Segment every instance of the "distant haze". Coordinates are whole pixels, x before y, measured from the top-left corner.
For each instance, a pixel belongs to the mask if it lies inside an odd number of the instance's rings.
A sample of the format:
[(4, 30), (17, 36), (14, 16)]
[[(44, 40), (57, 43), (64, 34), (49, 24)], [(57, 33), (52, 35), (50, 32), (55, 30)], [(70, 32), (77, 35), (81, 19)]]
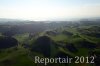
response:
[(64, 20), (74, 18), (83, 18), (88, 17), (86, 18), (95, 17), (100, 17), (100, 0), (0, 0), (0, 18), (4, 18), (17, 19), (35, 20), (38, 20), (36, 21), (41, 20)]

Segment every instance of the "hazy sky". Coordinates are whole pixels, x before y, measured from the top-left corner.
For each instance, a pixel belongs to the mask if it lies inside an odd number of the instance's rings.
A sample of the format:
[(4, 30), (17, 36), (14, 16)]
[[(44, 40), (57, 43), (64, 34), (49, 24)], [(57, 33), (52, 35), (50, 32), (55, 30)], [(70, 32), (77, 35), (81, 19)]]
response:
[(26, 19), (35, 20), (64, 20), (70, 18), (75, 18), (90, 17), (100, 17), (100, 0), (0, 0), (0, 18), (7, 18), (20, 19), (24, 19), (28, 20)]

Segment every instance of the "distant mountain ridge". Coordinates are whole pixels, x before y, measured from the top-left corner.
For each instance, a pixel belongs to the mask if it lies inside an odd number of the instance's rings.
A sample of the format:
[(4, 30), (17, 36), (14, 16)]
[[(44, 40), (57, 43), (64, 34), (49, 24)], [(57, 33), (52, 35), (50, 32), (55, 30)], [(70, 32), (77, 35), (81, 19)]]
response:
[(27, 20), (18, 19), (14, 19), (4, 18), (0, 18), (0, 22), (8, 22), (19, 21), (19, 22), (21, 21), (25, 21)]
[(0, 22), (15, 22), (13, 21), (18, 22), (30, 22), (30, 21), (34, 22), (32, 21), (37, 22), (48, 22), (46, 23), (55, 22), (67, 22), (65, 21), (69, 22), (72, 21), (70, 22), (79, 21), (100, 21), (100, 20), (99, 16), (98, 18), (79, 18), (81, 19), (77, 18), (74, 20), (66, 20), (62, 21), (56, 20), (52, 21), (54, 20), (42, 21), (36, 21), (32, 20), (20, 19), (16, 19), (4, 18), (0, 18)]

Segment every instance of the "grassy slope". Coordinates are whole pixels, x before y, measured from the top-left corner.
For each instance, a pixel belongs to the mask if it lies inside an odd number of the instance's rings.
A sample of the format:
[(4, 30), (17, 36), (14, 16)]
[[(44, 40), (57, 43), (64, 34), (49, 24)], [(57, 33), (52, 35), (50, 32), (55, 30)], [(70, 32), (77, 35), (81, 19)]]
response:
[[(21, 48), (15, 51), (11, 50), (9, 53), (8, 50), (0, 53), (0, 62), (0, 66), (8, 66), (4, 64), (6, 63), (1, 63), (2, 62), (8, 60), (12, 63), (10, 66), (36, 66), (30, 58), (28, 57), (27, 50), (23, 48)], [(50, 37), (56, 42), (58, 41), (69, 42), (73, 43), (78, 40), (82, 40), (80, 38), (86, 39), (86, 40), (90, 42), (97, 43), (100, 39), (95, 38), (88, 36), (82, 35), (74, 28), (63, 28), (62, 31), (65, 30), (66, 30), (70, 32), (74, 34), (73, 35), (79, 34), (77, 35), (79, 36), (73, 37), (67, 35), (61, 34), (60, 34), (56, 36), (51, 36), (49, 34), (49, 38)], [(85, 48), (78, 48), (79, 51), (77, 53), (73, 53), (68, 50), (63, 48), (64, 47), (60, 47), (59, 50), (66, 53), (67, 54), (71, 55), (72, 56), (76, 56), (74, 55), (79, 56), (87, 56), (88, 54), (88, 52), (89, 50)], [(21, 43), (22, 43), (28, 39), (29, 34), (23, 34), (21, 35), (15, 35), (14, 37)], [(72, 63), (74, 64), (69, 64), (69, 66), (90, 66), (90, 64), (76, 64)], [(52, 51), (55, 50), (57, 50), (53, 48)], [(54, 53), (56, 53), (55, 51)]]
[[(72, 37), (62, 34), (60, 34), (56, 36), (52, 36), (48, 35), (55, 41), (58, 41), (69, 42), (73, 43), (78, 40), (85, 39), (90, 42), (95, 43), (97, 43), (100, 39), (95, 38), (88, 36), (81, 35), (75, 28), (65, 28), (62, 30), (66, 30), (72, 33), (73, 33), (73, 35), (79, 34), (78, 35), (78, 37), (74, 37), (76, 38)], [(83, 48), (78, 48), (79, 51), (73, 55), (74, 54), (70, 52), (67, 50), (62, 49), (64, 48), (59, 48), (60, 50), (72, 56), (88, 56), (89, 49)], [(74, 66), (72, 65), (77, 66), (91, 66), (91, 64), (87, 64), (85, 63), (83, 64), (69, 64), (69, 66)]]
[[(28, 57), (28, 52), (27, 54), (28, 51), (23, 48), (21, 48), (17, 50), (12, 49), (11, 51), (11, 49), (7, 49), (0, 53), (0, 66), (31, 66), (35, 66), (35, 65), (32, 60)], [(5, 64), (6, 64), (7, 65), (5, 65)]]

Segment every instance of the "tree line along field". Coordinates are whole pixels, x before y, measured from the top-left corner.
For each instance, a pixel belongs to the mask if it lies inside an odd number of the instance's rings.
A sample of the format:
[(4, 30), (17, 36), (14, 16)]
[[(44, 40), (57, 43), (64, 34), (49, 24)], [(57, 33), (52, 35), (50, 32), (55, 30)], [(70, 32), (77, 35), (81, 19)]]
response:
[(0, 27), (0, 66), (44, 66), (44, 64), (38, 64), (40, 63), (35, 64), (34, 61), (34, 57), (37, 56), (47, 58), (45, 57), (52, 58), (59, 57), (63, 58), (67, 56), (69, 57), (82, 56), (86, 57), (89, 56), (95, 56), (94, 63), (81, 63), (77, 64), (73, 63), (69, 64), (70, 63), (64, 64), (57, 63), (55, 64), (49, 64), (46, 66), (98, 66), (100, 65), (99, 60), (100, 62), (100, 22), (98, 21), (81, 21), (77, 22), (60, 22), (42, 23), (41, 22), (39, 23), (30, 22), (27, 24), (28, 23), (18, 24), (7, 24), (9, 23), (1, 24)]

